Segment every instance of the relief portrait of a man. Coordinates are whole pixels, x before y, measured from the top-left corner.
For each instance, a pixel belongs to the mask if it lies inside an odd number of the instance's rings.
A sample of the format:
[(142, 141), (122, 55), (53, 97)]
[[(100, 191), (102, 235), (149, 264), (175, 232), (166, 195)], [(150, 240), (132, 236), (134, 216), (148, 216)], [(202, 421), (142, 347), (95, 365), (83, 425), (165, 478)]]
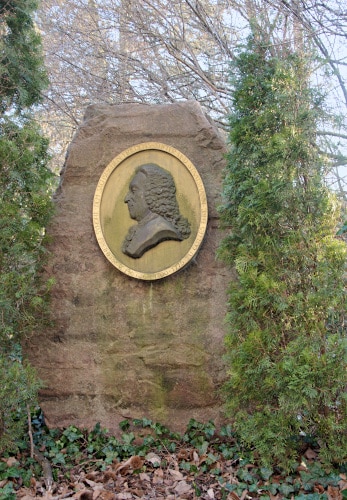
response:
[(166, 240), (176, 240), (181, 241), (188, 238), (191, 232), (188, 220), (180, 214), (179, 208), (176, 197), (176, 188), (172, 174), (155, 164), (145, 164), (138, 168), (130, 183), (128, 192), (124, 200), (128, 207), (130, 217), (138, 222), (129, 229), (122, 246), (122, 252), (133, 258), (139, 258), (151, 248)]

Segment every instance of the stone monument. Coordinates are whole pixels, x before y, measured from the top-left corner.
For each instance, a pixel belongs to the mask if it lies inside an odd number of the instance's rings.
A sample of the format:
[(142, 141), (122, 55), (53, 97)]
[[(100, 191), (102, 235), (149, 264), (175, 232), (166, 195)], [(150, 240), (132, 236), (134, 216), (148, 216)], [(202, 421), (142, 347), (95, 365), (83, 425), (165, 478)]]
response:
[(39, 398), (48, 426), (63, 427), (71, 424), (89, 428), (98, 423), (116, 433), (119, 422), (127, 418), (149, 418), (167, 425), (174, 430), (183, 431), (190, 417), (202, 421), (220, 419), (222, 407), (219, 392), (225, 373), (222, 359), (227, 286), (231, 276), (222, 263), (216, 261), (215, 253), (221, 237), (216, 207), (220, 201), (222, 171), (224, 166), (225, 143), (197, 103), (190, 101), (167, 105), (93, 105), (87, 109), (84, 121), (70, 145), (56, 198), (56, 213), (47, 231), (49, 237), (47, 275), (55, 277), (51, 306), (52, 325), (45, 331), (35, 333), (25, 348), (44, 385)]

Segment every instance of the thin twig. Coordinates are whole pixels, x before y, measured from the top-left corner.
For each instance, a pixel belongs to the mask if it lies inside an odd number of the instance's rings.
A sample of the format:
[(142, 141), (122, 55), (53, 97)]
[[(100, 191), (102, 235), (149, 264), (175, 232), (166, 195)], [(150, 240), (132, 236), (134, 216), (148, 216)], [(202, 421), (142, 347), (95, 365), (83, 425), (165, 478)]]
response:
[(34, 456), (34, 447), (32, 430), (31, 415), (30, 408), (28, 404), (27, 405), (27, 409), (28, 427), (28, 432), (30, 443), (30, 456), (33, 460)]

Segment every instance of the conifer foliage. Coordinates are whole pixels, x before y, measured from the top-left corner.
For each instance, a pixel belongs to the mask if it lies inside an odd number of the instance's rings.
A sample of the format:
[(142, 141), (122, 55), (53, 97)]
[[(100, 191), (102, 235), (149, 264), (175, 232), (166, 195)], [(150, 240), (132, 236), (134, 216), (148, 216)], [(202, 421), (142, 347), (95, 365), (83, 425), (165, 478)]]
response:
[(42, 253), (42, 240), (45, 226), (51, 212), (50, 192), (52, 183), (52, 175), (47, 167), (47, 142), (30, 113), (40, 101), (41, 92), (47, 83), (40, 47), (40, 39), (33, 24), (32, 18), (37, 3), (31, 0), (6, 0), (0, 2), (0, 197), (0, 378), (0, 452), (14, 445), (15, 438), (20, 436), (26, 414), (26, 406), (33, 398), (37, 389), (37, 382), (31, 369), (23, 364), (20, 345), (21, 340), (33, 332), (41, 320), (44, 308), (43, 292), (36, 280)]
[(344, 273), (346, 258), (346, 244), (335, 236), (340, 214), (338, 202), (324, 184), (327, 163), (317, 144), (317, 128), (323, 113), (321, 96), (309, 83), (309, 62), (297, 54), (283, 53), (278, 57), (271, 56), (266, 48), (252, 39), (247, 49), (238, 56), (233, 65), (233, 109), (230, 119), (230, 149), (224, 184), (224, 203), (220, 210), (222, 221), (228, 232), (219, 250), (222, 259), (236, 268), (238, 279), (230, 284), (228, 295), (229, 312), (227, 318), (229, 329), (226, 341), (230, 377), (226, 387), (226, 396), (229, 410), (242, 441), (253, 447), (265, 465), (275, 462), (287, 469), (291, 468), (300, 448), (306, 444), (319, 447), (322, 460), (329, 464), (347, 460), (347, 410), (346, 391), (347, 383)]

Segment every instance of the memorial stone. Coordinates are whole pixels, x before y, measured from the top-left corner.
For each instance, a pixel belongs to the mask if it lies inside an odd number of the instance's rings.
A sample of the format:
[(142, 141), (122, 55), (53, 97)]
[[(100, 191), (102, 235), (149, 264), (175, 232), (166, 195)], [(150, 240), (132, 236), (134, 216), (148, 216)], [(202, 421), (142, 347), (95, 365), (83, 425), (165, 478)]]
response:
[[(117, 433), (119, 422), (127, 418), (149, 418), (167, 425), (174, 430), (183, 431), (190, 418), (218, 421), (223, 412), (219, 389), (226, 375), (223, 360), (223, 339), (225, 334), (226, 294), (230, 273), (216, 258), (215, 253), (221, 237), (216, 207), (220, 201), (222, 171), (225, 163), (225, 143), (211, 120), (204, 115), (198, 103), (190, 101), (167, 105), (150, 105), (134, 104), (90, 106), (69, 148), (56, 197), (56, 212), (47, 231), (49, 256), (45, 274), (55, 278), (51, 303), (51, 324), (46, 331), (36, 332), (25, 348), (44, 385), (39, 395), (48, 426), (61, 427), (72, 425), (92, 428), (97, 422)], [(164, 206), (170, 198), (170, 209)]]

